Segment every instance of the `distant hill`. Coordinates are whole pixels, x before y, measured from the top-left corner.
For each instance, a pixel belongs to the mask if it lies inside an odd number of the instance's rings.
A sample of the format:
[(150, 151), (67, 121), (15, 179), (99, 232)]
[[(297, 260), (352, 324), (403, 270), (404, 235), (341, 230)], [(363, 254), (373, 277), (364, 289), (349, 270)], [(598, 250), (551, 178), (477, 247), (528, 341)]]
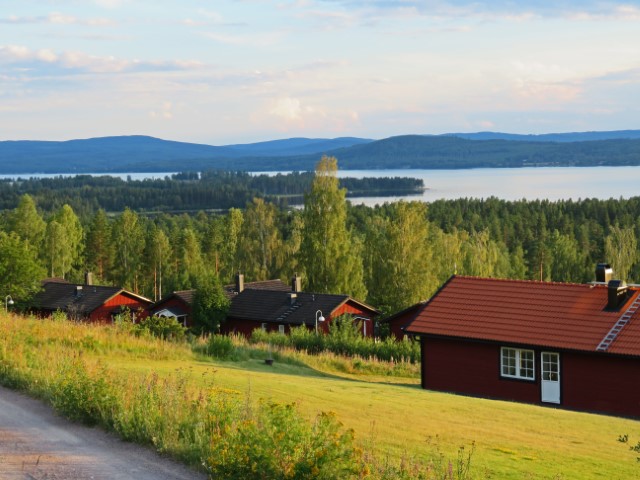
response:
[(345, 148), (355, 145), (370, 143), (375, 140), (351, 137), (342, 137), (333, 139), (322, 139), (294, 138), (254, 143), (249, 144), (231, 145), (225, 147), (231, 149), (238, 155), (247, 157), (252, 156), (289, 156), (309, 154), (324, 153), (341, 148)]
[[(216, 169), (258, 171), (275, 170), (312, 170), (323, 153), (337, 157), (341, 169), (393, 169), (412, 168), (437, 169), (546, 166), (640, 165), (640, 129), (614, 132), (594, 132), (540, 135), (536, 136), (482, 132), (474, 134), (420, 135), (406, 135), (377, 140), (347, 137), (332, 139), (295, 138), (239, 145), (216, 146), (170, 141), (144, 136), (107, 137), (59, 142), (45, 141), (0, 141), (0, 174), (70, 173), (145, 172), (199, 171)], [(473, 138), (460, 138), (465, 135)]]
[[(343, 147), (371, 142), (372, 140), (355, 138), (317, 139), (298, 138), (240, 145), (214, 146), (164, 140), (147, 136), (117, 136), (65, 141), (0, 141), (0, 173), (91, 173), (114, 172), (152, 172), (213, 169), (218, 168), (236, 169), (232, 159), (248, 157), (265, 157), (315, 154), (320, 155), (325, 152)], [(227, 160), (219, 164), (215, 162), (222, 159)]]
[(640, 139), (640, 130), (620, 130), (616, 131), (557, 133), (530, 135), (513, 134), (494, 132), (462, 133), (450, 133), (444, 135), (473, 140), (505, 140), (516, 141), (539, 142), (572, 142), (621, 139)]

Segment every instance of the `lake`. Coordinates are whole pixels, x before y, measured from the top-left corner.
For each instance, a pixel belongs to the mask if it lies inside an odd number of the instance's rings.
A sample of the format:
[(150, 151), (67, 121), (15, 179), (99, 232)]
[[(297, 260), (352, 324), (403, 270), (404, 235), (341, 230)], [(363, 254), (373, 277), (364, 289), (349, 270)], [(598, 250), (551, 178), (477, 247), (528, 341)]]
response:
[[(342, 170), (338, 172), (338, 177), (410, 177), (422, 179), (426, 188), (422, 194), (398, 197), (361, 197), (349, 199), (354, 204), (374, 205), (403, 199), (408, 200), (419, 200), (427, 202), (440, 199), (452, 199), (464, 197), (485, 198), (492, 196), (507, 200), (532, 199), (546, 199), (550, 200), (596, 198), (600, 199), (625, 198), (640, 195), (640, 167), (608, 167), (555, 167), (501, 168), (445, 170)], [(109, 175), (126, 179), (129, 175), (134, 181), (149, 178), (163, 178), (173, 173), (114, 173)], [(47, 174), (24, 174), (20, 175), (0, 175), (0, 178), (56, 177), (61, 175)], [(253, 172), (272, 175), (289, 172)], [(61, 176), (72, 176), (67, 173)]]
[(351, 199), (352, 203), (371, 205), (403, 199), (410, 200), (421, 200), (427, 202), (440, 199), (452, 199), (464, 197), (487, 198), (492, 196), (506, 200), (535, 199), (547, 199), (551, 200), (595, 198), (601, 199), (618, 198), (627, 198), (640, 195), (640, 167), (556, 167), (448, 170), (374, 170), (340, 171), (339, 177), (382, 177), (405, 176), (423, 179), (426, 189), (423, 194), (400, 197), (364, 197)]

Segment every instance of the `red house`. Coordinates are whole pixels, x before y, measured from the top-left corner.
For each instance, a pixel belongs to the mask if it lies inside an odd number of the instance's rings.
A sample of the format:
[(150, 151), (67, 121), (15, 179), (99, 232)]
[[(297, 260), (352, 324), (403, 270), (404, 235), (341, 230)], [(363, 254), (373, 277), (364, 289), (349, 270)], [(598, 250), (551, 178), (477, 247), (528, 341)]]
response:
[(83, 321), (110, 323), (117, 315), (127, 311), (134, 315), (136, 320), (147, 316), (147, 308), (152, 304), (151, 300), (118, 287), (102, 286), (87, 284), (73, 284), (56, 281), (49, 281), (44, 283), (41, 291), (34, 297), (32, 311), (38, 316), (48, 316), (57, 311), (64, 312), (70, 319)]
[(170, 294), (149, 307), (149, 315), (154, 316), (174, 318), (185, 327), (193, 326), (191, 318), (193, 298), (196, 290), (184, 290), (182, 291), (175, 291)]
[(404, 331), (420, 337), (422, 361), (422, 388), (484, 397), (555, 406), (571, 409), (637, 417), (640, 413), (640, 289), (624, 285), (621, 281), (600, 277), (594, 284), (569, 284), (453, 276), (417, 313)]
[(415, 316), (418, 311), (427, 303), (423, 301), (415, 304), (380, 321), (381, 324), (386, 323), (389, 327), (389, 334), (399, 340), (403, 340), (406, 335), (405, 329)]
[(267, 331), (277, 331), (287, 335), (292, 327), (304, 325), (311, 329), (315, 329), (317, 324), (318, 331), (327, 332), (329, 324), (335, 319), (346, 314), (352, 315), (353, 319), (359, 322), (362, 336), (372, 337), (374, 333), (373, 321), (378, 312), (373, 308), (346, 295), (318, 294), (308, 293), (299, 291), (300, 283), (299, 277), (294, 277), (291, 290), (287, 291), (258, 290), (246, 289), (237, 295), (233, 300), (226, 319), (221, 328), (222, 333), (240, 333), (248, 337), (254, 330), (260, 328)]
[[(160, 316), (174, 318), (185, 327), (190, 327), (193, 325), (192, 318), (192, 309), (193, 301), (196, 290), (191, 290), (175, 291), (158, 301), (149, 308), (149, 314), (153, 316)], [(266, 289), (273, 290), (288, 291), (289, 287), (279, 279), (244, 283), (244, 277), (241, 273), (236, 276), (236, 283), (224, 286), (223, 289), (225, 295), (232, 301), (237, 295), (245, 289)]]

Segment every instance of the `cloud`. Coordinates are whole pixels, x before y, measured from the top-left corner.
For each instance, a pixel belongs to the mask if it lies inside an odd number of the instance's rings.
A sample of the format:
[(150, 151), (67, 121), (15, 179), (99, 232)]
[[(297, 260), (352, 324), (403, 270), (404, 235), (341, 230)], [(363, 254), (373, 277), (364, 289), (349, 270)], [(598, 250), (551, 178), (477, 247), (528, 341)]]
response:
[(236, 35), (217, 32), (205, 32), (201, 35), (211, 40), (224, 44), (238, 46), (248, 46), (258, 48), (272, 46), (280, 42), (286, 35), (286, 31), (276, 31), (272, 32)]
[(111, 9), (119, 8), (120, 7), (124, 4), (128, 2), (128, 0), (94, 0), (95, 4), (104, 8)]
[(13, 15), (5, 18), (0, 18), (0, 24), (41, 24), (64, 25), (106, 26), (112, 25), (114, 21), (104, 18), (99, 18), (81, 19), (77, 17), (56, 12), (52, 12), (45, 16), (18, 17)]
[(106, 57), (90, 55), (83, 52), (74, 52), (70, 51), (57, 53), (49, 49), (32, 50), (25, 46), (13, 45), (0, 46), (0, 64), (11, 65), (15, 67), (25, 69), (33, 75), (42, 74), (48, 75), (57, 74), (67, 74), (72, 72), (89, 73), (111, 73), (157, 71), (190, 70), (200, 68), (202, 64), (196, 61), (145, 61), (124, 59), (111, 56)]
[(536, 2), (514, 2), (510, 0), (489, 1), (457, 0), (442, 1), (432, 0), (316, 0), (312, 1), (282, 3), (278, 5), (279, 9), (294, 11), (297, 17), (317, 21), (325, 29), (336, 29), (385, 24), (394, 19), (406, 20), (417, 19), (438, 22), (458, 22), (471, 21), (481, 23), (503, 22), (520, 23), (546, 19), (561, 19), (573, 21), (640, 21), (640, 7), (626, 3), (591, 0), (580, 2), (562, 2), (543, 0)]
[(173, 117), (173, 106), (172, 102), (166, 101), (162, 103), (160, 108), (156, 110), (152, 110), (149, 114), (150, 118), (154, 119), (165, 120), (171, 120)]
[(253, 123), (260, 124), (267, 122), (274, 128), (282, 132), (324, 131), (345, 134), (351, 132), (361, 122), (358, 112), (353, 109), (336, 107), (330, 108), (324, 106), (305, 104), (299, 98), (284, 96), (269, 100), (265, 108), (255, 112), (252, 116)]

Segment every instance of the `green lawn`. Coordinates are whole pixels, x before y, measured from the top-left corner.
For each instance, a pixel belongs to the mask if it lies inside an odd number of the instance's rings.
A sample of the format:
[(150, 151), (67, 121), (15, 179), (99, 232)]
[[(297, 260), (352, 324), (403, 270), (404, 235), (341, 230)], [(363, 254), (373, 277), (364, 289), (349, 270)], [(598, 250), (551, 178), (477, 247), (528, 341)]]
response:
[(405, 384), (384, 383), (389, 379), (349, 378), (319, 372), (310, 368), (277, 363), (271, 368), (257, 359), (236, 363), (197, 359), (180, 361), (170, 360), (109, 359), (109, 363), (125, 369), (170, 372), (179, 369), (187, 372), (196, 383), (213, 382), (216, 386), (247, 392), (254, 400), (263, 398), (283, 402), (297, 402), (304, 413), (310, 416), (320, 411), (334, 411), (345, 425), (354, 429), (361, 441), (373, 443), (393, 458), (408, 455), (427, 458), (439, 449), (449, 458), (455, 458), (459, 446), (465, 446), (466, 451), (475, 443), (472, 465), (476, 473), (487, 472), (491, 479), (625, 479), (640, 478), (640, 465), (628, 446), (617, 441), (619, 435), (628, 433), (633, 444), (640, 438), (640, 422), (612, 417), (572, 412), (551, 408), (472, 398), (422, 390), (415, 379), (398, 379)]

